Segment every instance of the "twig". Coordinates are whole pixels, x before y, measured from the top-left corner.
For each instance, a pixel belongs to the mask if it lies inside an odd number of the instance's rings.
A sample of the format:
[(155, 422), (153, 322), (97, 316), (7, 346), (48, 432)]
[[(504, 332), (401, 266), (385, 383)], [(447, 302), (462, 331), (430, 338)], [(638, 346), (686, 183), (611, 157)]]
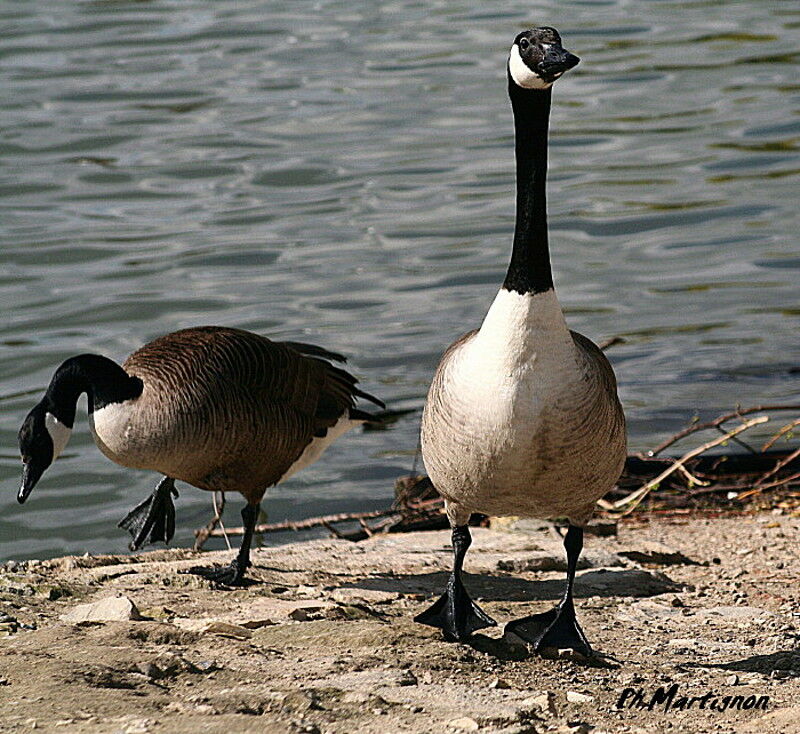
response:
[[(750, 453), (754, 455), (758, 455), (758, 451), (745, 442), (735, 437), (731, 439)], [(726, 434), (725, 429), (720, 425), (715, 426), (716, 430), (721, 434)]]
[[(256, 525), (254, 530), (257, 534), (290, 530), (296, 531), (318, 527), (326, 527), (331, 524), (342, 522), (383, 517), (401, 514), (397, 509), (386, 509), (373, 511), (350, 513), (342, 513), (325, 516), (309, 518), (297, 521), (286, 521), (274, 523)], [(243, 526), (227, 528), (227, 533), (232, 536), (239, 536), (244, 535), (245, 530)], [(209, 537), (222, 537), (222, 532), (217, 529), (213, 529), (208, 532)], [(205, 528), (194, 532), (197, 537), (206, 530)]]
[(673, 462), (673, 464), (652, 480), (622, 499), (612, 503), (602, 502), (601, 507), (611, 511), (620, 516), (626, 515), (633, 511), (650, 491), (689, 460), (703, 453), (707, 450), (723, 443), (740, 433), (756, 425), (769, 421), (769, 416), (758, 416), (758, 417), (745, 421), (739, 426), (725, 434), (688, 452)]
[[(194, 550), (201, 550), (205, 543), (209, 537), (222, 535), (225, 538), (228, 550), (232, 550), (224, 527), (221, 521), (221, 517), (225, 507), (225, 493), (220, 491), (220, 504), (218, 509), (216, 498), (217, 492), (212, 493), (212, 502), (214, 509), (214, 515), (205, 527), (195, 531), (195, 537)], [(216, 528), (219, 523), (221, 530), (217, 532)]]
[(794, 460), (796, 458), (800, 455), (800, 448), (798, 448), (776, 464), (774, 468), (764, 474), (755, 482), (754, 487), (758, 487), (764, 483), (768, 479)]
[(800, 479), (800, 473), (795, 474), (767, 484), (756, 487), (746, 492), (739, 494), (736, 499), (740, 500), (762, 492), (765, 490), (793, 482), (795, 480)]
[(769, 449), (782, 437), (800, 424), (800, 418), (797, 418), (782, 428), (770, 439), (762, 446), (762, 451), (765, 452)]
[(742, 409), (738, 409), (729, 413), (719, 416), (713, 420), (705, 423), (695, 423), (678, 432), (651, 451), (646, 452), (645, 458), (652, 458), (668, 447), (685, 437), (695, 432), (712, 428), (716, 428), (726, 422), (735, 418), (758, 412), (781, 411), (789, 410), (800, 411), (800, 405), (759, 405), (753, 407)]
[(219, 492), (220, 498), (220, 505), (218, 509), (217, 504), (217, 492), (212, 493), (212, 503), (216, 514), (219, 519), (218, 523), (223, 535), (228, 551), (232, 550), (230, 541), (227, 534), (226, 530), (221, 518), (225, 505), (225, 491)]
[(681, 474), (691, 483), (700, 486), (709, 486), (711, 482), (705, 481), (700, 479), (689, 471), (685, 466), (682, 465), (678, 467)]

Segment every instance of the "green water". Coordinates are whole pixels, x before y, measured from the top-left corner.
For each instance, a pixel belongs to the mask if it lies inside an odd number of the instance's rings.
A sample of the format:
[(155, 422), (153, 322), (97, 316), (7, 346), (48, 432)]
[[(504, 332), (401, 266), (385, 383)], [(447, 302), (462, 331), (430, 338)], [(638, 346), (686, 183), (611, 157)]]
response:
[[(24, 507), (14, 501), (19, 475), (15, 431), (61, 359), (92, 350), (120, 359), (154, 336), (195, 324), (236, 325), (280, 338), (312, 341), (346, 354), (364, 386), (397, 408), (420, 408), (439, 354), (454, 337), (479, 324), (504, 275), (513, 224), (513, 140), (505, 77), (506, 52), (518, 30), (536, 24), (554, 25), (583, 63), (555, 86), (550, 161), (551, 240), (558, 291), (572, 327), (598, 340), (620, 334), (628, 341), (611, 352), (629, 420), (631, 448), (648, 448), (695, 414), (714, 415), (738, 404), (800, 400), (798, 203), (800, 129), (798, 67), (800, 13), (792, 2), (565, 1), (537, 3), (535, 14), (508, 2), (165, 2), (38, 2), (0, 3), (0, 305), (0, 559), (125, 550), (126, 538), (115, 522), (149, 492), (157, 477), (111, 465), (93, 446), (83, 416), (64, 456), (53, 466)], [(349, 434), (315, 465), (270, 493), (265, 506), (272, 520), (387, 505), (395, 477), (410, 470), (419, 418), (412, 414), (384, 433)], [(185, 485), (178, 506), (177, 544), (186, 544), (210, 511), (210, 496)], [(238, 499), (230, 497), (228, 523), (238, 524)]]

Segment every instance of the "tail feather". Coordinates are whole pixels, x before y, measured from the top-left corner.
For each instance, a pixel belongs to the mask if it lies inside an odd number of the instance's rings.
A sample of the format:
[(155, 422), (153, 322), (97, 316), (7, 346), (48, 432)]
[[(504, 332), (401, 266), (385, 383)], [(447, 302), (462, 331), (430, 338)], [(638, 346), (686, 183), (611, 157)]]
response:
[(384, 402), (378, 398), (366, 392), (354, 387), (353, 390), (353, 394), (358, 397), (365, 399), (380, 407), (384, 409), (387, 407)]
[(289, 341), (284, 341), (282, 344), (304, 355), (314, 357), (331, 360), (336, 362), (345, 363), (347, 360), (345, 356), (335, 352), (330, 351), (316, 345), (305, 343)]
[(382, 425), (383, 423), (381, 416), (369, 413), (356, 408), (349, 408), (349, 417), (354, 420), (358, 420), (367, 423), (375, 425)]

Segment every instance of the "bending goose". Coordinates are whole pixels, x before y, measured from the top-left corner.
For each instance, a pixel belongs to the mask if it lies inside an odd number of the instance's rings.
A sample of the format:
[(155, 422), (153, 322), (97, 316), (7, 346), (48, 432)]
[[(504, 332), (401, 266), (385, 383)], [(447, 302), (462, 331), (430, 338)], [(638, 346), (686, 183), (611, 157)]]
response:
[(465, 334), (447, 349), (432, 380), (422, 421), (421, 442), (424, 461), (432, 482), (446, 500), (446, 511), (452, 527), (454, 566), (444, 595), (415, 621), (441, 628), (447, 640), (463, 640), (479, 629), (497, 624), (470, 599), (461, 581), (462, 562), (471, 542), (468, 522), (471, 512), (569, 519), (564, 543), (568, 561), (567, 583), (562, 601), (552, 610), (509, 623), (505, 629), (541, 649), (545, 647), (572, 648), (589, 656), (592, 650), (575, 617), (572, 591), (577, 560), (582, 548), (584, 526), (592, 514), (596, 500), (612, 487), (622, 470), (626, 452), (625, 425), (612, 368), (598, 347), (585, 337), (569, 330), (555, 294), (549, 257), (545, 189), (548, 126), (553, 82), (580, 61), (562, 47), (560, 35), (554, 28), (540, 27), (520, 33), (513, 42), (508, 62), (508, 87), (515, 123), (517, 179), (516, 222), (511, 259), (504, 282), (479, 329)]
[(24, 472), (17, 500), (23, 504), (46, 469), (64, 449), (71, 434), (79, 395), (87, 392), (90, 427), (97, 447), (111, 460), (125, 467), (154, 470), (165, 476), (150, 496), (119, 523), (133, 534), (132, 550), (146, 542), (169, 541), (174, 533), (174, 481), (178, 479), (208, 491), (239, 491), (248, 502), (242, 511), (245, 533), (238, 555), (223, 569), (194, 567), (189, 571), (228, 585), (240, 584), (250, 563), (249, 552), (260, 503), (266, 489), (316, 461), (332, 442), (354, 426), (376, 419), (355, 407), (355, 398), (363, 398), (383, 407), (383, 402), (356, 387), (357, 379), (328, 360), (343, 362), (346, 358), (313, 345), (291, 342), (275, 342), (251, 332), (229, 328), (208, 326), (181, 330), (156, 339), (130, 355), (121, 367), (108, 358), (88, 353), (68, 359), (56, 371), (42, 400), (29, 412), (18, 434)]

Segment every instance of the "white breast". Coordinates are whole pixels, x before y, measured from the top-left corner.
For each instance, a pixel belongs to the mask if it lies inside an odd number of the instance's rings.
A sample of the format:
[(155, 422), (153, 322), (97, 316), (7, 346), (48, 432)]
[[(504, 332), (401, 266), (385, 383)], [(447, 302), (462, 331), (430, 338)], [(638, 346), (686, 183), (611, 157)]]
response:
[[(604, 450), (605, 443), (588, 434), (583, 424), (597, 397), (596, 387), (586, 378), (578, 352), (553, 291), (532, 295), (500, 290), (477, 335), (449, 354), (434, 380), (423, 417), (422, 446), (426, 468), (437, 489), (450, 500), (488, 514), (515, 514), (548, 517), (560, 515), (574, 503), (584, 508), (609, 487), (596, 488), (594, 444)], [(574, 460), (575, 454), (588, 456), (592, 461)], [(593, 427), (603, 433), (604, 424)]]
[(136, 454), (139, 450), (140, 438), (135, 435), (133, 423), (133, 401), (125, 401), (120, 403), (111, 403), (89, 414), (89, 424), (94, 441), (103, 454), (113, 461), (124, 466), (144, 468), (141, 462), (135, 459)]

